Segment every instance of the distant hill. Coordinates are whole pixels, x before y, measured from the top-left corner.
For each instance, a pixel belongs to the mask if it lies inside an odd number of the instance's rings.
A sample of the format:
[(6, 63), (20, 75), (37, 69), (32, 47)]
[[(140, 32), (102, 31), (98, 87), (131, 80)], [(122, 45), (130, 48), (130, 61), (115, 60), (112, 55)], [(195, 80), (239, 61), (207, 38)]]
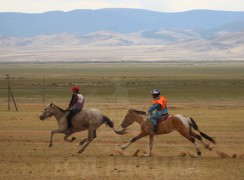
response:
[(84, 35), (75, 35), (67, 33), (56, 34), (52, 35), (39, 35), (31, 37), (20, 37), (4, 36), (0, 36), (0, 47), (29, 47), (48, 46), (46, 47), (59, 46), (65, 47), (74, 46), (123, 46), (146, 45), (152, 45), (163, 44), (164, 40), (160, 40), (155, 39), (145, 38), (140, 33), (128, 34), (124, 34), (105, 31), (98, 31), (100, 32), (95, 32)]
[[(197, 10), (175, 13), (166, 13), (135, 9), (100, 9), (98, 10), (76, 10), (68, 12), (56, 11), (35, 14), (15, 13), (0, 13), (0, 35), (5, 36), (27, 37), (32, 36), (36, 36), (42, 34), (57, 34), (66, 33), (78, 35), (82, 35), (99, 31), (106, 31), (126, 34), (129, 33), (143, 31), (154, 31), (160, 29), (190, 29), (199, 30), (200, 34), (205, 34), (205, 37), (210, 37), (216, 27), (233, 31), (238, 31), (241, 27), (243, 30), (244, 12), (213, 11), (209, 10)], [(212, 32), (208, 30), (212, 28)], [(219, 31), (218, 28), (214, 31)]]
[(197, 33), (191, 30), (181, 30), (173, 31), (165, 29), (154, 31), (144, 31), (135, 33), (125, 34), (105, 31), (101, 31), (90, 33), (83, 35), (75, 35), (67, 33), (64, 33), (52, 35), (39, 35), (31, 37), (0, 36), (0, 47), (1, 51), (0, 56), (0, 62), (46, 62), (63, 61), (67, 62), (71, 61), (92, 62), (101, 62), (138, 61), (204, 61), (208, 60), (221, 61), (226, 60), (230, 61), (235, 60), (244, 60), (244, 31), (236, 32), (230, 32), (218, 33), (210, 39), (204, 39)]
[(64, 61), (101, 62), (107, 61), (111, 62), (130, 61), (191, 61), (226, 60), (230, 61), (235, 60), (244, 60), (244, 12), (232, 12), (201, 10), (197, 10), (178, 13), (165, 13), (134, 9), (102, 9), (98, 10), (77, 10), (69, 12), (56, 11), (37, 14), (11, 13), (0, 13), (0, 62), (41, 62)]
[[(53, 34), (49, 35), (45, 34), (29, 37), (0, 36), (0, 47), (41, 47), (39, 46), (48, 47), (57, 46), (61, 47), (80, 46), (134, 46), (157, 45), (177, 45), (178, 46), (182, 44), (186, 45), (193, 42), (216, 42), (219, 44), (223, 44), (233, 46), (242, 44), (244, 48), (244, 31), (233, 32), (229, 32), (226, 30), (215, 32), (217, 31), (206, 30), (201, 32), (188, 29), (177, 30), (163, 29), (151, 31), (142, 31), (133, 33), (125, 34), (113, 32), (106, 31), (102, 31), (94, 32), (82, 35), (76, 35), (67, 33)], [(211, 32), (211, 37), (206, 38), (206, 32)]]

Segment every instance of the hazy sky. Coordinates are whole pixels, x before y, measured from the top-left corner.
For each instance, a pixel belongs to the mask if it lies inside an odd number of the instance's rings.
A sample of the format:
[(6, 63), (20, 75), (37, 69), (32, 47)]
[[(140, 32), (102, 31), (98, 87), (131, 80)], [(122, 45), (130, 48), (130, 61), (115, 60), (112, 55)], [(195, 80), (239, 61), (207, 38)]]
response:
[(90, 9), (113, 8), (133, 8), (146, 9), (155, 11), (168, 12), (174, 12), (185, 11), (195, 9), (207, 9), (216, 10), (239, 11), (244, 11), (244, 0), (0, 0), (0, 12), (17, 12), (36, 13), (56, 10), (69, 11), (76, 9)]

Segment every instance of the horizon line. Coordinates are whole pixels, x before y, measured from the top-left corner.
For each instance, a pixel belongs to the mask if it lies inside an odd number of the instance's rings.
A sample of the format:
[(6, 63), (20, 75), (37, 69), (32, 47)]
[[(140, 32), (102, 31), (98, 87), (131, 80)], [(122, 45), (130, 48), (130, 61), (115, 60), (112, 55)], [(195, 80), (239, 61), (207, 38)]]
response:
[(80, 9), (66, 10), (68, 11), (62, 10), (53, 10), (38, 12), (32, 12), (16, 11), (0, 11), (0, 13), (14, 13), (31, 14), (40, 14), (52, 12), (59, 12), (68, 13), (74, 11), (83, 10), (96, 11), (108, 9), (122, 9), (139, 10), (148, 11), (162, 13), (180, 13), (194, 11), (211, 11), (228, 12), (244, 12), (244, 9), (243, 11), (231, 10), (225, 10), (209, 9), (191, 9), (183, 11), (161, 11), (153, 10), (138, 8), (118, 8), (114, 7), (116, 8), (105, 8), (91, 9), (83, 8), (85, 9)]

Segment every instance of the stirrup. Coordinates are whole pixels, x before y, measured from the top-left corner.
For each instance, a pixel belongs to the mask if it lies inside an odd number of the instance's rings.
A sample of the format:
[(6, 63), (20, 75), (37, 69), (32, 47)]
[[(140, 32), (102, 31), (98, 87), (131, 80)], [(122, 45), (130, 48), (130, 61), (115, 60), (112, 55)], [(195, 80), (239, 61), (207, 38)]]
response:
[(69, 133), (73, 132), (72, 131), (72, 126), (71, 128), (67, 128), (66, 130), (66, 134)]
[(152, 130), (150, 133), (150, 135), (154, 135), (153, 136), (157, 134), (156, 132)]

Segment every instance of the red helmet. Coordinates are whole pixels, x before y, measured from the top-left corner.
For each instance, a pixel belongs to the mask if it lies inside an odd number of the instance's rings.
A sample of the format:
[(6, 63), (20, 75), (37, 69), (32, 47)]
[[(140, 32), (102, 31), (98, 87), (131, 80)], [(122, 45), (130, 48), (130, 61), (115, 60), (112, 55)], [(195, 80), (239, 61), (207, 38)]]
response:
[(72, 89), (72, 91), (79, 91), (79, 87), (78, 86), (74, 86)]

